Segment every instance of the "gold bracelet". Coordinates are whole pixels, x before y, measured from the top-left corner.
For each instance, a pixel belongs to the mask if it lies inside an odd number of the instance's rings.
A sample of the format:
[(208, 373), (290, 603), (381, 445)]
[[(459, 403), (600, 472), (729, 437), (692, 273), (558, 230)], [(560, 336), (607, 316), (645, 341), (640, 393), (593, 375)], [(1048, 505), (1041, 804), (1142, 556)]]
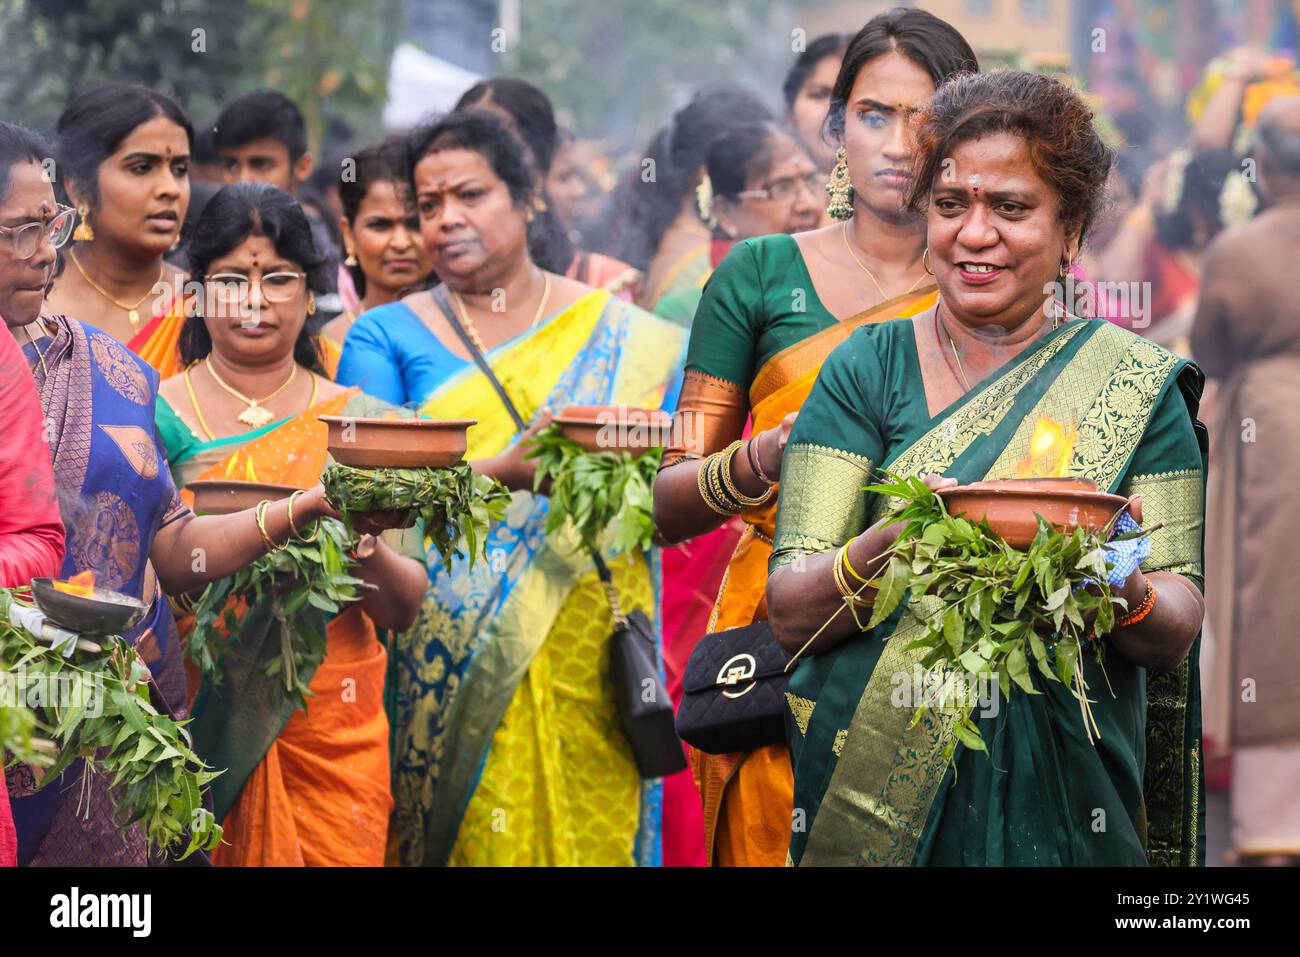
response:
[(291, 535), (295, 538), (304, 543), (310, 543), (315, 541), (319, 534), (321, 519), (316, 520), (314, 529), (310, 538), (304, 536), (297, 528), (294, 519), (294, 515), (293, 508), (295, 499), (299, 496), (307, 493), (302, 489), (292, 492), (288, 500), (288, 515), (287, 517)]
[(731, 473), (731, 465), (735, 452), (744, 444), (744, 440), (736, 440), (722, 454), (720, 474), (724, 486), (729, 496), (745, 508), (752, 508), (765, 504), (774, 493), (776, 487), (769, 485), (761, 496), (757, 497), (746, 496), (735, 485)]
[(842, 546), (837, 552), (832, 565), (833, 575), (836, 587), (845, 603), (849, 608), (859, 631), (866, 630), (858, 615), (857, 606), (864, 603), (848, 583), (842, 567), (846, 546)]
[(737, 513), (728, 509), (716, 499), (710, 487), (710, 478), (709, 473), (713, 461), (711, 456), (703, 460), (697, 473), (697, 485), (701, 498), (710, 509), (720, 515), (730, 517)]
[(863, 577), (854, 569), (849, 560), (847, 553), (848, 548), (862, 535), (859, 534), (850, 539), (843, 547), (843, 565), (853, 577), (859, 582), (863, 584), (869, 584), (870, 580)]
[(269, 534), (265, 526), (265, 513), (272, 503), (270, 500), (261, 500), (255, 508), (255, 520), (268, 554), (275, 554), (284, 550), (288, 544), (277, 546)]

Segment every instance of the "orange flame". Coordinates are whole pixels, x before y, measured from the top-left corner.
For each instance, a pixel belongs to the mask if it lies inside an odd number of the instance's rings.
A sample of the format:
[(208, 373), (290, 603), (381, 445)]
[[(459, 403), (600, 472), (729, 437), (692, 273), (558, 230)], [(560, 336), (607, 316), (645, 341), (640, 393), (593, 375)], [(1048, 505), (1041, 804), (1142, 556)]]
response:
[(93, 596), (95, 585), (95, 577), (92, 570), (86, 570), (65, 581), (55, 581), (51, 583), (59, 591), (79, 597), (88, 598)]
[(1010, 478), (1064, 477), (1069, 475), (1069, 466), (1073, 453), (1077, 435), (1075, 425), (1057, 422), (1040, 416), (1035, 423), (1026, 457), (1016, 466)]

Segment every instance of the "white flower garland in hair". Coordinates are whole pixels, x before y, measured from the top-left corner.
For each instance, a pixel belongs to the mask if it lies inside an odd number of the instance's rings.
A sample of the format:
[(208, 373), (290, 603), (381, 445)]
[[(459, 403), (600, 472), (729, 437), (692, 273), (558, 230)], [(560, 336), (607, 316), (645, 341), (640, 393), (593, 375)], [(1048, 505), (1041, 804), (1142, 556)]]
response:
[(701, 219), (710, 226), (717, 225), (713, 215), (713, 200), (714, 196), (711, 181), (706, 172), (695, 189), (696, 195), (697, 210)]
[(1257, 197), (1244, 176), (1238, 173), (1227, 176), (1219, 196), (1219, 214), (1221, 223), (1225, 229), (1243, 225), (1252, 218), (1258, 207)]
[(1179, 149), (1170, 154), (1169, 162), (1162, 199), (1162, 211), (1167, 215), (1172, 215), (1177, 209), (1183, 192), (1185, 180), (1185, 170), (1192, 157), (1191, 151), (1184, 149)]

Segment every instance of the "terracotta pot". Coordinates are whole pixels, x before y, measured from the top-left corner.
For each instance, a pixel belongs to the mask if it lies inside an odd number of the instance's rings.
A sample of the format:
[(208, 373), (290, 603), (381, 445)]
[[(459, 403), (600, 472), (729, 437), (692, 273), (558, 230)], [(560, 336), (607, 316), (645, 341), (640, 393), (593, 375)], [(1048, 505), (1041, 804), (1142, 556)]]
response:
[(193, 510), (198, 514), (228, 514), (255, 507), (262, 500), (277, 501), (286, 498), (299, 489), (295, 486), (256, 482), (228, 480), (199, 480), (191, 483), (188, 487), (195, 497)]
[(358, 418), (339, 416), (319, 416), (329, 427), (328, 451), (338, 464), (366, 468), (446, 468), (462, 462), (467, 449), (467, 432), (477, 419), (435, 420), (419, 418)]
[(637, 454), (665, 445), (671, 433), (672, 417), (663, 411), (629, 406), (573, 406), (565, 407), (553, 421), (561, 426), (561, 434), (589, 452), (615, 452), (626, 451)]
[(978, 522), (983, 520), (1014, 549), (1028, 549), (1037, 533), (1037, 516), (1041, 516), (1052, 526), (1069, 534), (1079, 527), (1095, 532), (1103, 529), (1128, 501), (1125, 497), (1101, 492), (1092, 480), (1071, 478), (1036, 478), (992, 481), (944, 489), (939, 492), (950, 514)]

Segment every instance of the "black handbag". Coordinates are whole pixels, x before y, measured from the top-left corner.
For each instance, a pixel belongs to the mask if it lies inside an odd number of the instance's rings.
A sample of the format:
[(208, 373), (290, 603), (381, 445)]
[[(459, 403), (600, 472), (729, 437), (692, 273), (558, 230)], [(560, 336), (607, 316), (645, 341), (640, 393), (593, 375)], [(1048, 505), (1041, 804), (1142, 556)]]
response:
[[(616, 626), (610, 645), (611, 673), (621, 725), (631, 749), (642, 779), (658, 778), (686, 769), (687, 760), (674, 726), (672, 701), (661, 678), (653, 629), (647, 616), (639, 609), (625, 616), (619, 606), (610, 571), (598, 553), (592, 553), (592, 558), (607, 595)], [(462, 324), (440, 284), (431, 290), (433, 298), (498, 395), (520, 433), (526, 429), (526, 424), (507, 392)]]
[(683, 695), (676, 717), (677, 734), (691, 746), (710, 755), (741, 752), (785, 741), (785, 695), (792, 670), (792, 656), (777, 642), (769, 622), (764, 621), (703, 636), (692, 651), (683, 676)]
[(592, 555), (609, 601), (616, 625), (610, 646), (611, 674), (620, 721), (636, 762), (639, 774), (644, 779), (660, 778), (687, 768), (687, 760), (675, 727), (672, 701), (661, 677), (653, 629), (645, 613), (638, 609), (626, 616), (621, 613), (609, 570), (599, 555)]

